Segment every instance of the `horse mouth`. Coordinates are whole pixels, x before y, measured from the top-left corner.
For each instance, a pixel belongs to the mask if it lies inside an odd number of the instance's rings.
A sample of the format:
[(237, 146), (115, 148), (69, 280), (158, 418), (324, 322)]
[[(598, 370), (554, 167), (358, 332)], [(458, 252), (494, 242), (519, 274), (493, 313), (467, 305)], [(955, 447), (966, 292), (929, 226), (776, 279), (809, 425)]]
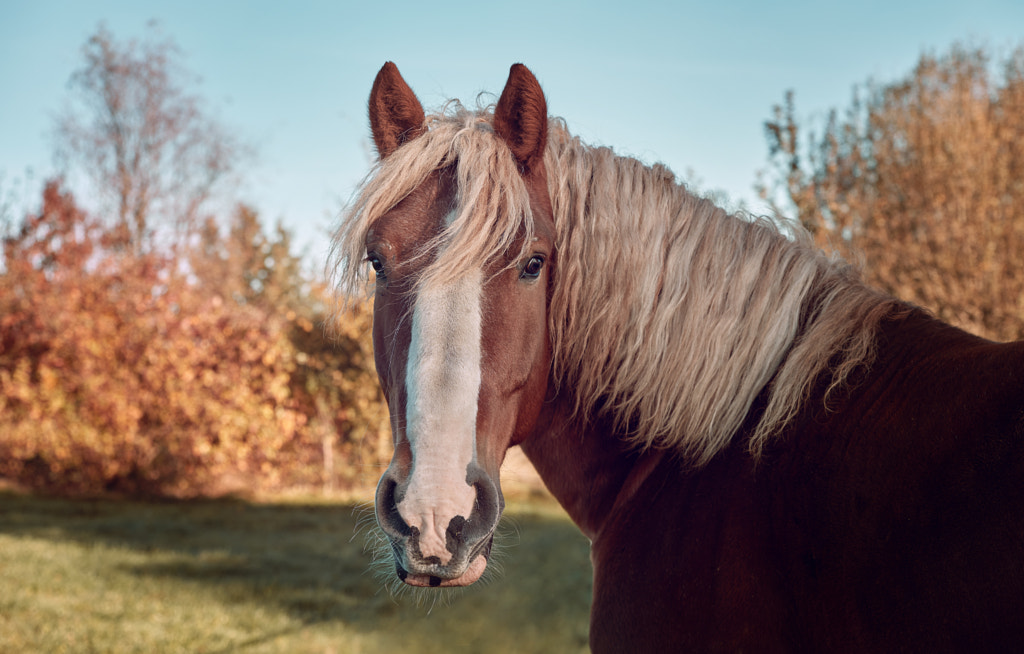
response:
[(406, 559), (402, 555), (402, 548), (392, 541), (392, 547), (395, 557), (395, 571), (400, 580), (409, 586), (430, 588), (447, 587), (464, 587), (475, 583), (483, 574), (488, 564), (494, 537), (493, 532), (474, 547), (468, 557), (469, 564), (442, 566), (432, 562), (426, 565), (415, 565), (415, 571), (411, 570), (414, 566), (409, 566), (405, 563)]
[(399, 577), (405, 584), (415, 587), (435, 588), (456, 587), (462, 587), (471, 585), (481, 577), (487, 566), (487, 557), (481, 553), (471, 562), (463, 574), (455, 578), (447, 579), (433, 575), (413, 574), (405, 571), (401, 566), (396, 564), (396, 570)]

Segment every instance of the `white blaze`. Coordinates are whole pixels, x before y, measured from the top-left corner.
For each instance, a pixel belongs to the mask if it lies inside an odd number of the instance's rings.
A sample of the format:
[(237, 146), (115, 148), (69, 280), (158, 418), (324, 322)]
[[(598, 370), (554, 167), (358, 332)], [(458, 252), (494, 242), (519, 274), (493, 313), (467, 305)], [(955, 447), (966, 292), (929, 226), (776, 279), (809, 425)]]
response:
[(469, 519), (476, 499), (475, 489), (467, 483), (467, 468), (476, 458), (476, 422), (481, 373), (481, 273), (476, 273), (450, 284), (420, 291), (414, 306), (406, 374), (407, 399), (406, 410), (406, 432), (413, 454), (413, 466), (404, 498), (396, 505), (403, 520), (420, 531), (419, 545), (423, 556), (436, 556), (446, 565), (453, 554), (446, 549), (446, 528), (456, 515)]

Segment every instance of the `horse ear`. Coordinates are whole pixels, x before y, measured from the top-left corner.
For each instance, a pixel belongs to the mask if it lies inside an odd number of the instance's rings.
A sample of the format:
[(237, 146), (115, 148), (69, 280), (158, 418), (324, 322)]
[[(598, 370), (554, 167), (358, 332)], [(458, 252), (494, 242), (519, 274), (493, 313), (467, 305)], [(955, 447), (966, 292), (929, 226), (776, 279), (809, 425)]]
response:
[(374, 82), (369, 99), (369, 115), (372, 134), (380, 158), (384, 159), (405, 143), (417, 137), (426, 131), (424, 110), (417, 97), (402, 77), (394, 63), (387, 61), (378, 73)]
[(511, 66), (509, 77), (495, 109), (493, 123), (495, 132), (507, 143), (523, 172), (528, 172), (543, 160), (544, 151), (546, 146), (548, 117), (545, 98), (539, 83), (526, 66), (517, 63)]

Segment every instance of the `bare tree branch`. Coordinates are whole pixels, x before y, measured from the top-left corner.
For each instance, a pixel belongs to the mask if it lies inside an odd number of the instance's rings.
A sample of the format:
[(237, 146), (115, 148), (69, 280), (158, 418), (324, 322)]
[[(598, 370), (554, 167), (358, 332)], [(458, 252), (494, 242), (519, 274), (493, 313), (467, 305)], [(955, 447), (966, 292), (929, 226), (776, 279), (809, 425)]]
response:
[(111, 203), (117, 226), (123, 233), (126, 247), (139, 254), (154, 247), (159, 234), (175, 243), (183, 243), (197, 233), (205, 204), (235, 172), (239, 162), (251, 152), (220, 125), (204, 113), (200, 98), (185, 91), (185, 82), (194, 81), (178, 63), (181, 53), (175, 43), (154, 30), (145, 41), (120, 42), (102, 25), (83, 47), (84, 64), (69, 80), (72, 102), (58, 119), (56, 129), (58, 157), (68, 166), (79, 166), (101, 196)]

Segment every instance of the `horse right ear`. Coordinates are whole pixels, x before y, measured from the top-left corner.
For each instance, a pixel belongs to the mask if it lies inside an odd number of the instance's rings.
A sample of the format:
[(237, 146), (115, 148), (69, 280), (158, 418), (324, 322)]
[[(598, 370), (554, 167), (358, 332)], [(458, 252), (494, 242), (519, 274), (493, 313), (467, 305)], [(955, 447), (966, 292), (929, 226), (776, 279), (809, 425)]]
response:
[(547, 140), (547, 129), (548, 117), (545, 97), (539, 83), (527, 67), (521, 64), (515, 64), (511, 66), (508, 80), (495, 108), (493, 123), (495, 132), (506, 142), (522, 171), (527, 172), (535, 169), (542, 163)]
[(424, 110), (419, 100), (402, 77), (394, 63), (387, 61), (378, 73), (372, 88), (369, 101), (369, 115), (372, 134), (380, 159), (384, 159), (405, 143), (419, 136), (426, 131)]

